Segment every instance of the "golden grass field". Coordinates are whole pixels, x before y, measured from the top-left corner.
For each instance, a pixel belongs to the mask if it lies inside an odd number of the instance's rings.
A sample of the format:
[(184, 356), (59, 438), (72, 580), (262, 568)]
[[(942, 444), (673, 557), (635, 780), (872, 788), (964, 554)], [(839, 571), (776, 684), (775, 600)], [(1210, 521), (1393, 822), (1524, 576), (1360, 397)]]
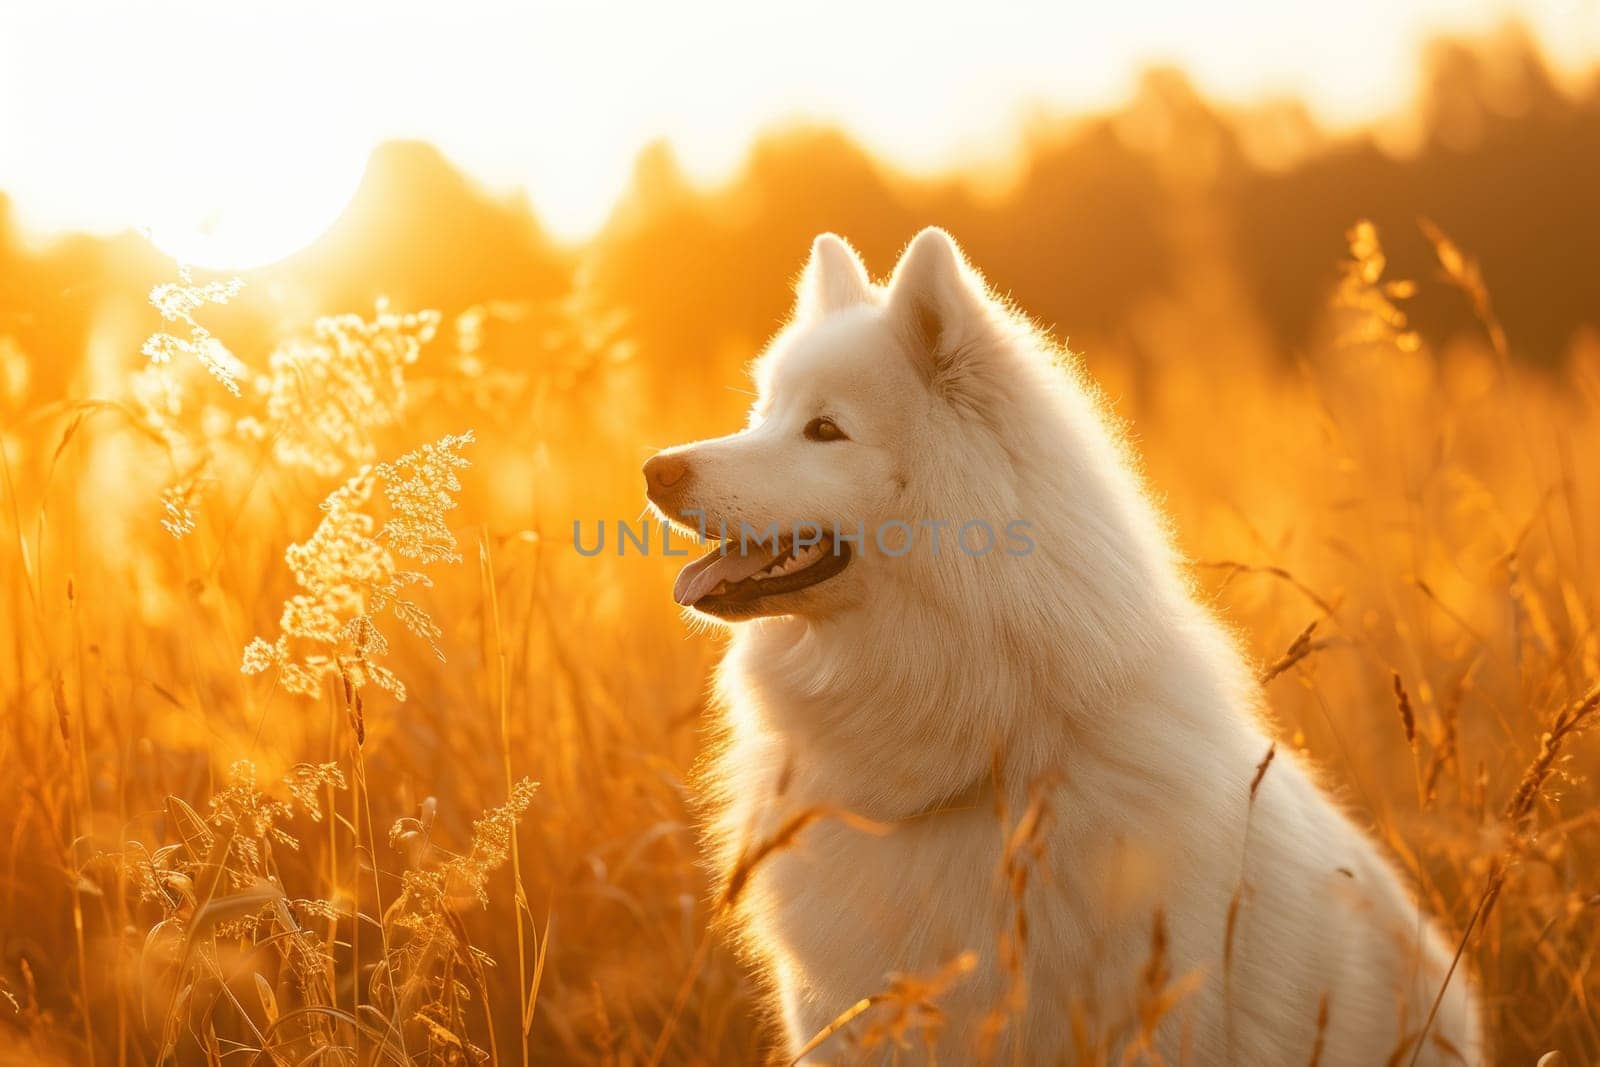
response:
[[(776, 1041), (758, 981), (729, 952), (699, 853), (691, 781), (712, 720), (705, 689), (721, 638), (684, 623), (668, 596), (674, 560), (575, 553), (571, 522), (636, 518), (644, 504), (638, 464), (658, 447), (733, 427), (745, 402), (739, 352), (705, 360), (693, 408), (655, 406), (651, 373), (600, 310), (574, 305), (535, 319), (491, 301), (453, 318), (401, 307), (301, 323), (279, 335), (270, 359), (239, 365), (216, 318), (231, 286), (174, 276), (145, 309), (146, 349), (101, 353), (93, 385), (13, 412), (3, 426), (0, 649), (0, 1063), (757, 1063)], [(1138, 314), (1136, 336), (1083, 353), (1145, 463), (1201, 589), (1258, 662), (1280, 749), (1299, 749), (1399, 861), (1480, 982), (1500, 1063), (1525, 1065), (1556, 1049), (1573, 1065), (1600, 1062), (1597, 790), (1592, 688), (1599, 680), (1600, 340), (1590, 336), (1546, 368), (1515, 360), (1467, 250), (1432, 232), (1438, 269), (1413, 281), (1389, 276), (1373, 229), (1355, 225), (1316, 340), (1302, 351), (1277, 352), (1223, 272), (1198, 262)], [(939, 981), (895, 980), (837, 1045), (898, 1034), (917, 1063), (919, 1028), (936, 1024)], [(1413, 333), (1403, 310), (1417, 287), (1455, 299), (1464, 328), (1452, 341)], [(27, 378), (30, 353), (0, 337), (1, 383)], [(1083, 1021), (1085, 1063), (1109, 1059), (1088, 1034), (1115, 1031), (1109, 1019)]]

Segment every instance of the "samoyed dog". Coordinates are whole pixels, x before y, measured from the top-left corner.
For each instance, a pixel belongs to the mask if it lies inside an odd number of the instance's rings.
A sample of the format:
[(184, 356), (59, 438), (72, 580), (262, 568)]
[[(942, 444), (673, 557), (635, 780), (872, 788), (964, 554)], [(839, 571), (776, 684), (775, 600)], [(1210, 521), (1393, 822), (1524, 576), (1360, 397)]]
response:
[(1126, 1061), (1231, 1065), (1481, 1064), (1486, 1056), (1468, 976), (1387, 858), (1288, 751), (1275, 748), (1258, 714), (1259, 686), (1228, 633), (1195, 599), (1159, 516), (1100, 403), (1069, 358), (992, 292), (945, 231), (927, 228), (910, 243), (886, 284), (874, 285), (853, 249), (832, 234), (816, 238), (792, 317), (754, 367), (760, 393), (743, 431), (663, 451), (645, 465), (648, 495), (663, 516), (719, 542), (680, 574), (674, 596), (695, 614), (731, 624), (732, 641), (717, 676), (727, 735), (707, 770), (712, 853), (728, 884), (742, 939), (775, 992), (791, 1055), (816, 1063), (883, 1059), (929, 1053), (944, 1063)]

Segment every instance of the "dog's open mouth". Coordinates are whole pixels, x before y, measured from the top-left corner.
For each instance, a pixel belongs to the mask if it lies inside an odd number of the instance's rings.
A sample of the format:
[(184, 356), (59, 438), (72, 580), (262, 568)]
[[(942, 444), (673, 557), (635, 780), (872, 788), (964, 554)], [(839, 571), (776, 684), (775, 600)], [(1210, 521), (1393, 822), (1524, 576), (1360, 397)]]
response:
[(745, 613), (747, 607), (764, 598), (799, 591), (836, 576), (850, 561), (850, 547), (825, 534), (819, 542), (798, 547), (792, 537), (779, 542), (775, 553), (770, 544), (725, 542), (683, 568), (675, 582), (674, 597), (678, 604), (716, 615)]

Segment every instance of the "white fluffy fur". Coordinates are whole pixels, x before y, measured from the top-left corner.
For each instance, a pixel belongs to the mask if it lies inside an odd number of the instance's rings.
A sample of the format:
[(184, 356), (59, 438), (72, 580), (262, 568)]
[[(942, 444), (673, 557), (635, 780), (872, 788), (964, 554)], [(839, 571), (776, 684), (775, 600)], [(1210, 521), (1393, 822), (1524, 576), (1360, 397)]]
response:
[[(1251, 803), (1248, 786), (1271, 741), (1257, 714), (1258, 686), (1227, 633), (1193, 597), (1162, 524), (1089, 386), (1027, 322), (996, 300), (944, 231), (919, 233), (886, 285), (876, 287), (844, 241), (822, 236), (802, 277), (795, 316), (757, 366), (760, 397), (746, 431), (680, 448), (693, 473), (677, 503), (704, 509), (714, 522), (940, 520), (1031, 521), (1035, 549), (1026, 556), (933, 553), (926, 537), (902, 559), (865, 551), (833, 580), (777, 599), (766, 617), (738, 624), (717, 681), (728, 737), (708, 772), (715, 858), (726, 874), (740, 850), (810, 805), (837, 805), (889, 826), (882, 836), (826, 819), (759, 864), (741, 900), (740, 929), (775, 987), (792, 1052), (858, 999), (884, 989), (891, 974), (931, 972), (964, 950), (976, 951), (979, 966), (942, 996), (941, 1063), (974, 1062), (981, 1022), (1007, 995), (996, 947), (1013, 905), (999, 873), (1004, 834), (995, 810), (1021, 815), (1031, 782), (1052, 782), (1042, 860), (1028, 887), (1027, 1005), (1001, 1035), (1000, 1062), (1070, 1063), (1074, 1009), (1102, 1032), (1129, 1020), (1158, 909), (1164, 915), (1172, 980), (1196, 983), (1158, 1027), (1154, 1046), (1169, 1064), (1307, 1064), (1323, 998), (1328, 1006), (1322, 1065), (1381, 1065), (1427, 1015), (1452, 955), (1386, 858), (1287, 751), (1279, 750)], [(1431, 1029), (1476, 1065), (1485, 1059), (1467, 973), (1458, 967)], [(801, 429), (820, 413), (836, 419), (849, 441), (810, 442)], [(816, 1063), (852, 1059), (848, 1030), (814, 1052)], [(1230, 904), (1242, 883), (1230, 966), (1223, 965)], [(1430, 1038), (1419, 1063), (1461, 1062)]]

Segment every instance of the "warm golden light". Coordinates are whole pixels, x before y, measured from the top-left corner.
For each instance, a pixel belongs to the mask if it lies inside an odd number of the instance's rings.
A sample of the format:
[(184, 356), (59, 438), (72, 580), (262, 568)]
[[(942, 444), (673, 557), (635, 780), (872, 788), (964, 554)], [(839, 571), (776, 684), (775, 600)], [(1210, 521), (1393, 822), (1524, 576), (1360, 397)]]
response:
[(145, 191), (147, 212), (140, 221), (156, 245), (179, 262), (218, 270), (242, 270), (270, 264), (308, 245), (334, 222), (358, 186), (365, 160), (363, 154), (343, 151), (312, 159), (296, 159), (293, 171), (268, 160), (258, 170), (225, 169), (205, 192), (192, 199), (156, 183)]
[(169, 252), (210, 265), (249, 266), (278, 257), (314, 236), (349, 195), (359, 156), (390, 137), (427, 139), (495, 189), (526, 188), (543, 223), (560, 237), (578, 239), (602, 224), (644, 144), (666, 137), (696, 177), (721, 178), (736, 164), (755, 132), (797, 117), (836, 123), (896, 164), (922, 170), (1009, 153), (1027, 107), (1073, 110), (1114, 104), (1148, 63), (1178, 63), (1208, 95), (1239, 101), (1293, 93), (1325, 120), (1346, 124), (1385, 113), (1412, 93), (1416, 50), (1436, 31), (1484, 32), (1511, 15), (1524, 20), (1557, 65), (1577, 65), (1600, 48), (1600, 23), (1593, 6), (1549, 0), (1392, 3), (1353, 0), (1313, 27), (1291, 6), (1247, 0), (1218, 8), (1169, 0), (1130, 5), (1010, 4), (987, 7), (982, 18), (956, 20), (933, 9), (909, 18), (898, 5), (812, 4), (801, 18), (782, 8), (709, 0), (676, 4), (506, 5), (476, 0), (444, 9), (358, 0), (330, 9), (300, 2), (256, 10), (170, 0), (153, 6), (10, 4), (0, 23), (0, 181), (33, 229), (149, 227)]
[[(1600, 863), (1600, 343), (1600, 8), (1595, 0), (1274, 0), (961, 3), (509, 0), (0, 0), (0, 1065), (212, 1063), (715, 1065), (803, 1061), (1372, 1064), (1600, 1063), (1595, 875)], [(732, 542), (701, 556), (662, 519), (700, 509)], [(1473, 1055), (1476, 1013), (1495, 1056)]]

